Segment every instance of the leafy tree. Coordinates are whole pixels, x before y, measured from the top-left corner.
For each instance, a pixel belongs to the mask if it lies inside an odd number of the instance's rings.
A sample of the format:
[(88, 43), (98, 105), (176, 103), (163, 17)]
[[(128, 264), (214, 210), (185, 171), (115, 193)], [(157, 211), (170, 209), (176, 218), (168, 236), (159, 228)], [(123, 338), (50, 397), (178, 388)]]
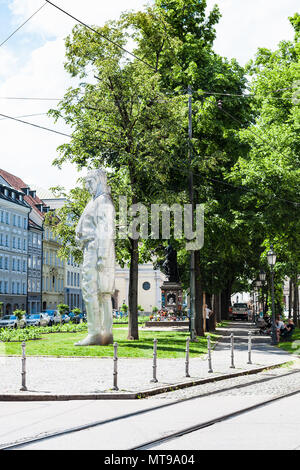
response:
[(252, 76), (251, 89), (256, 98), (251, 103), (255, 117), (253, 125), (240, 133), (242, 140), (250, 146), (249, 154), (240, 157), (232, 172), (231, 180), (239, 184), (244, 184), (252, 190), (244, 194), (242, 202), (244, 208), (255, 207), (255, 216), (261, 211), (264, 237), (262, 260), (266, 258), (267, 252), (272, 242), (278, 255), (275, 270), (279, 283), (282, 283), (284, 276), (288, 275), (292, 278), (295, 288), (294, 320), (296, 321), (299, 314), (298, 295), (298, 284), (300, 257), (299, 244), (300, 222), (299, 214), (300, 200), (299, 188), (300, 184), (299, 135), (300, 113), (299, 104), (297, 97), (300, 75), (300, 51), (299, 47), (300, 15), (296, 14), (289, 19), (295, 30), (295, 36), (294, 41), (282, 41), (276, 50), (259, 49), (254, 60), (248, 64), (248, 73)]
[(57, 309), (60, 314), (61, 315), (68, 314), (70, 310), (70, 307), (66, 304), (58, 304), (57, 307)]

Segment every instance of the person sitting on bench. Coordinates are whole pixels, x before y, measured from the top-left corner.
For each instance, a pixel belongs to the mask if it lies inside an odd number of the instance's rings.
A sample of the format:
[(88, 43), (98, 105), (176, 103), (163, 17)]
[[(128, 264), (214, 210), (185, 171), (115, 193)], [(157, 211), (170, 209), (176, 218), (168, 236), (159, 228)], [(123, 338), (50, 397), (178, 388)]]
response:
[(292, 318), (291, 317), (288, 321), (288, 324), (286, 324), (282, 331), (280, 336), (284, 339), (292, 336), (293, 332), (293, 331), (295, 328), (295, 326)]

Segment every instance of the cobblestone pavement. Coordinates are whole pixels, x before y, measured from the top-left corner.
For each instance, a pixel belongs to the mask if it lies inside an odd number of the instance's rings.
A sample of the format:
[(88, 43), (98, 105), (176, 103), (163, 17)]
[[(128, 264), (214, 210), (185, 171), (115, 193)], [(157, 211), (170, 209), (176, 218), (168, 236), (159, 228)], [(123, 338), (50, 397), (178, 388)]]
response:
[(246, 375), (235, 378), (222, 380), (221, 382), (213, 382), (193, 387), (160, 394), (155, 397), (148, 397), (147, 400), (160, 399), (180, 400), (197, 396), (204, 396), (211, 393), (220, 392), (215, 395), (216, 397), (225, 396), (243, 396), (262, 395), (273, 396), (282, 395), (300, 389), (300, 359), (296, 358), (293, 364), (285, 366), (251, 375)]

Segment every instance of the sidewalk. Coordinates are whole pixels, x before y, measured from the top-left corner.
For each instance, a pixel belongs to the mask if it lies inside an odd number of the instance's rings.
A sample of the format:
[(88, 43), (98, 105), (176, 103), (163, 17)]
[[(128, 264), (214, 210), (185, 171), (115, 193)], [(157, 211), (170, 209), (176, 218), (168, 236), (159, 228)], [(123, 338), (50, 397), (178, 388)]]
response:
[[(281, 350), (270, 345), (270, 339), (258, 337), (253, 341), (252, 356), (252, 365), (248, 364), (248, 331), (251, 325), (236, 323), (223, 328), (219, 331), (223, 336), (212, 352), (212, 363), (213, 373), (209, 373), (207, 355), (190, 359), (190, 378), (185, 378), (185, 358), (179, 359), (157, 359), (157, 375), (158, 383), (151, 383), (152, 375), (152, 359), (122, 358), (118, 359), (118, 383), (119, 391), (112, 391), (113, 379), (113, 358), (76, 358), (28, 357), (26, 363), (26, 378), (27, 392), (19, 392), (21, 384), (21, 358), (11, 357), (0, 357), (0, 400), (19, 399), (61, 399), (132, 398), (136, 398), (140, 395), (158, 393), (172, 387), (184, 388), (193, 384), (215, 380), (238, 374), (242, 374), (267, 367), (279, 365), (293, 360), (293, 356)], [(227, 341), (231, 332), (235, 335), (234, 369), (230, 368), (231, 362), (231, 356), (230, 345)]]

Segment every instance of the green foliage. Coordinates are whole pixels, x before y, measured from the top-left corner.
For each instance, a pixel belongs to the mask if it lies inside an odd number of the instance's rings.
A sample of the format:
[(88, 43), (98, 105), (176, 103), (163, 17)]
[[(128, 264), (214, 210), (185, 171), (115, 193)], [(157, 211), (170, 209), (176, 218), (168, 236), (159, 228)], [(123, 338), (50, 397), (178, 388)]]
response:
[(120, 309), (125, 315), (128, 311), (128, 306), (126, 304), (122, 304), (121, 308)]
[(13, 315), (15, 315), (19, 321), (20, 319), (21, 321), (22, 317), (26, 314), (26, 311), (20, 309), (16, 309), (13, 313)]
[(3, 342), (19, 342), (33, 340), (40, 339), (41, 334), (39, 330), (39, 329), (30, 328), (26, 328), (24, 329), (0, 329), (0, 341)]
[(58, 304), (57, 307), (58, 312), (62, 315), (67, 314), (69, 313), (70, 309), (70, 307), (66, 304)]
[(74, 315), (78, 315), (82, 312), (81, 311), (79, 308), (73, 308), (72, 313), (76, 314)]

